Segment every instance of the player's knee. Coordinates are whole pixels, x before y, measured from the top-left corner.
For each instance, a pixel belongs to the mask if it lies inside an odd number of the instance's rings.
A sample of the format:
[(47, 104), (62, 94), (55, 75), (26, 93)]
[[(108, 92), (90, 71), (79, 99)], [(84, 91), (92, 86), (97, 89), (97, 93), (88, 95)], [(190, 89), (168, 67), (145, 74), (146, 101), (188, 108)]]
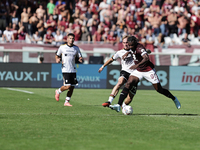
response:
[(136, 86), (132, 86), (132, 88), (128, 91), (132, 94), (135, 95), (137, 90), (137, 87)]

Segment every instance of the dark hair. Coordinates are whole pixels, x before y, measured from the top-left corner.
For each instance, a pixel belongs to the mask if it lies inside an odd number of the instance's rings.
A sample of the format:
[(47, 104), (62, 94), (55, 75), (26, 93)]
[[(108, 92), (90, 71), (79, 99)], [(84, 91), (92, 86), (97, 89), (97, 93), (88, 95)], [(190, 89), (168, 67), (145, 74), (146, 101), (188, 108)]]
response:
[(128, 36), (127, 42), (128, 42), (132, 43), (132, 47), (134, 45), (137, 45), (138, 41), (138, 39), (134, 36), (130, 36), (129, 38)]
[(76, 36), (72, 33), (69, 33), (68, 36), (72, 36), (74, 37)]

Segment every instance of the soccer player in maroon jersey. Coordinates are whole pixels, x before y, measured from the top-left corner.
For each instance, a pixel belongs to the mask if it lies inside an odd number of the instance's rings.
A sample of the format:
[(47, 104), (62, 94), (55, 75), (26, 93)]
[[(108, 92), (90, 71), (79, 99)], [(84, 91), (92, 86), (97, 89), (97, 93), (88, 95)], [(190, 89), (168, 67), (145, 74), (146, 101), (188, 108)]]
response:
[(127, 82), (120, 95), (119, 99), (118, 104), (111, 105), (109, 106), (110, 108), (115, 110), (118, 112), (120, 111), (122, 104), (125, 98), (127, 97), (128, 93), (132, 91), (134, 87), (135, 90), (136, 88), (138, 83), (143, 77), (149, 81), (150, 82), (151, 82), (157, 92), (166, 96), (167, 97), (172, 99), (178, 109), (182, 108), (181, 107), (181, 105), (177, 98), (170, 93), (169, 90), (162, 88), (162, 87), (159, 80), (155, 70), (154, 68), (154, 64), (150, 61), (147, 53), (144, 46), (141, 44), (139, 44), (137, 38), (133, 36), (132, 36), (127, 39), (131, 51), (127, 52), (123, 57), (123, 59), (126, 59), (126, 56), (131, 52), (133, 56), (134, 58), (135, 56), (135, 64), (129, 68), (137, 71), (133, 71), (129, 77)]

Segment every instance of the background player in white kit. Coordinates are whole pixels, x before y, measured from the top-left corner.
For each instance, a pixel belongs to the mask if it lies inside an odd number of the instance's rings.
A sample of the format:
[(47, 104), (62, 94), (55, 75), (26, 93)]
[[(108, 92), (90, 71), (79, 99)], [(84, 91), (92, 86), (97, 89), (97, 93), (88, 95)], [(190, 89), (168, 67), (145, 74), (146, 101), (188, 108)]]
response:
[[(102, 106), (107, 107), (111, 104), (117, 94), (118, 94), (120, 87), (124, 85), (128, 79), (130, 74), (133, 70), (131, 69), (129, 69), (132, 65), (134, 62), (134, 60), (132, 56), (131, 55), (127, 56), (127, 58), (125, 60), (123, 59), (122, 58), (123, 55), (130, 50), (127, 40), (128, 38), (128, 36), (124, 36), (122, 39), (122, 43), (124, 48), (123, 49), (118, 51), (108, 60), (102, 66), (98, 71), (100, 73), (103, 69), (105, 67), (110, 64), (118, 58), (122, 59), (121, 60), (121, 64), (122, 68), (120, 73), (120, 77), (118, 78), (118, 82), (114, 87), (109, 97), (108, 101), (102, 104)], [(132, 93), (130, 93), (127, 98), (127, 101), (129, 101), (133, 98), (134, 94), (134, 92)], [(126, 104), (126, 101), (125, 102)]]
[(78, 82), (76, 78), (76, 73), (75, 58), (78, 57), (79, 62), (83, 62), (82, 54), (81, 53), (79, 47), (73, 44), (75, 39), (75, 35), (73, 33), (69, 33), (67, 39), (67, 44), (63, 45), (61, 45), (56, 53), (55, 60), (56, 58), (56, 63), (60, 63), (62, 56), (62, 71), (64, 83), (65, 84), (55, 91), (55, 98), (58, 102), (59, 101), (59, 97), (62, 92), (66, 90), (68, 90), (64, 105), (65, 106), (72, 106), (69, 102), (73, 93), (74, 87), (74, 86), (78, 84)]

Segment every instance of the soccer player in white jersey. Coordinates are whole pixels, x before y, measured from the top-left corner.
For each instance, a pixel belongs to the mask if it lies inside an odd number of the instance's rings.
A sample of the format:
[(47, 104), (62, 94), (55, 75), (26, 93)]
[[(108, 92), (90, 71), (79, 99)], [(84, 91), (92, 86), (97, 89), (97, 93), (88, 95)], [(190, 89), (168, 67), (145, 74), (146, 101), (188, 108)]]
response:
[[(135, 58), (135, 63), (129, 68), (134, 70), (129, 77), (128, 81), (127, 81), (125, 86), (122, 91), (119, 98), (118, 104), (111, 105), (109, 106), (110, 108), (115, 110), (118, 112), (120, 111), (122, 104), (124, 100), (125, 99), (132, 88), (133, 87), (134, 88), (143, 77), (149, 81), (150, 82), (151, 82), (157, 92), (169, 98), (174, 102), (177, 109), (181, 109), (181, 105), (177, 98), (169, 92), (169, 90), (162, 88), (162, 87), (159, 80), (155, 70), (154, 67), (153, 63), (150, 61), (147, 53), (144, 46), (143, 45), (138, 43), (137, 40), (137, 38), (133, 36), (129, 36), (127, 40), (132, 53)], [(129, 52), (127, 52), (123, 57), (123, 59), (127, 57)]]
[[(122, 85), (124, 85), (128, 79), (131, 72), (133, 72), (133, 70), (132, 69), (128, 69), (132, 66), (133, 63), (134, 65), (134, 60), (132, 56), (131, 55), (127, 56), (127, 58), (125, 60), (123, 59), (122, 58), (123, 55), (127, 53), (126, 52), (130, 50), (127, 40), (128, 36), (124, 36), (122, 39), (122, 43), (124, 48), (123, 49), (116, 52), (110, 59), (106, 61), (98, 71), (100, 73), (103, 69), (105, 67), (110, 64), (118, 58), (122, 59), (121, 60), (121, 64), (122, 68), (120, 73), (120, 77), (118, 78), (118, 82), (114, 87), (109, 97), (108, 101), (102, 104), (103, 107), (109, 107), (117, 94), (118, 94), (119, 90)], [(136, 90), (135, 90), (128, 94), (127, 100), (126, 100), (125, 99), (125, 104), (123, 102), (123, 106), (124, 105), (129, 103), (126, 103), (126, 101), (128, 102), (130, 102), (134, 95)]]
[(65, 106), (72, 106), (69, 102), (73, 93), (74, 88), (78, 83), (77, 79), (76, 78), (76, 70), (75, 61), (75, 57), (78, 57), (79, 62), (83, 62), (82, 54), (81, 53), (79, 47), (73, 44), (75, 39), (75, 35), (73, 33), (69, 33), (67, 39), (67, 43), (63, 45), (60, 46), (56, 53), (55, 60), (56, 58), (56, 63), (60, 63), (62, 56), (62, 71), (64, 83), (65, 84), (55, 91), (55, 98), (58, 102), (59, 101), (59, 97), (62, 92), (66, 90), (68, 90), (64, 105)]

